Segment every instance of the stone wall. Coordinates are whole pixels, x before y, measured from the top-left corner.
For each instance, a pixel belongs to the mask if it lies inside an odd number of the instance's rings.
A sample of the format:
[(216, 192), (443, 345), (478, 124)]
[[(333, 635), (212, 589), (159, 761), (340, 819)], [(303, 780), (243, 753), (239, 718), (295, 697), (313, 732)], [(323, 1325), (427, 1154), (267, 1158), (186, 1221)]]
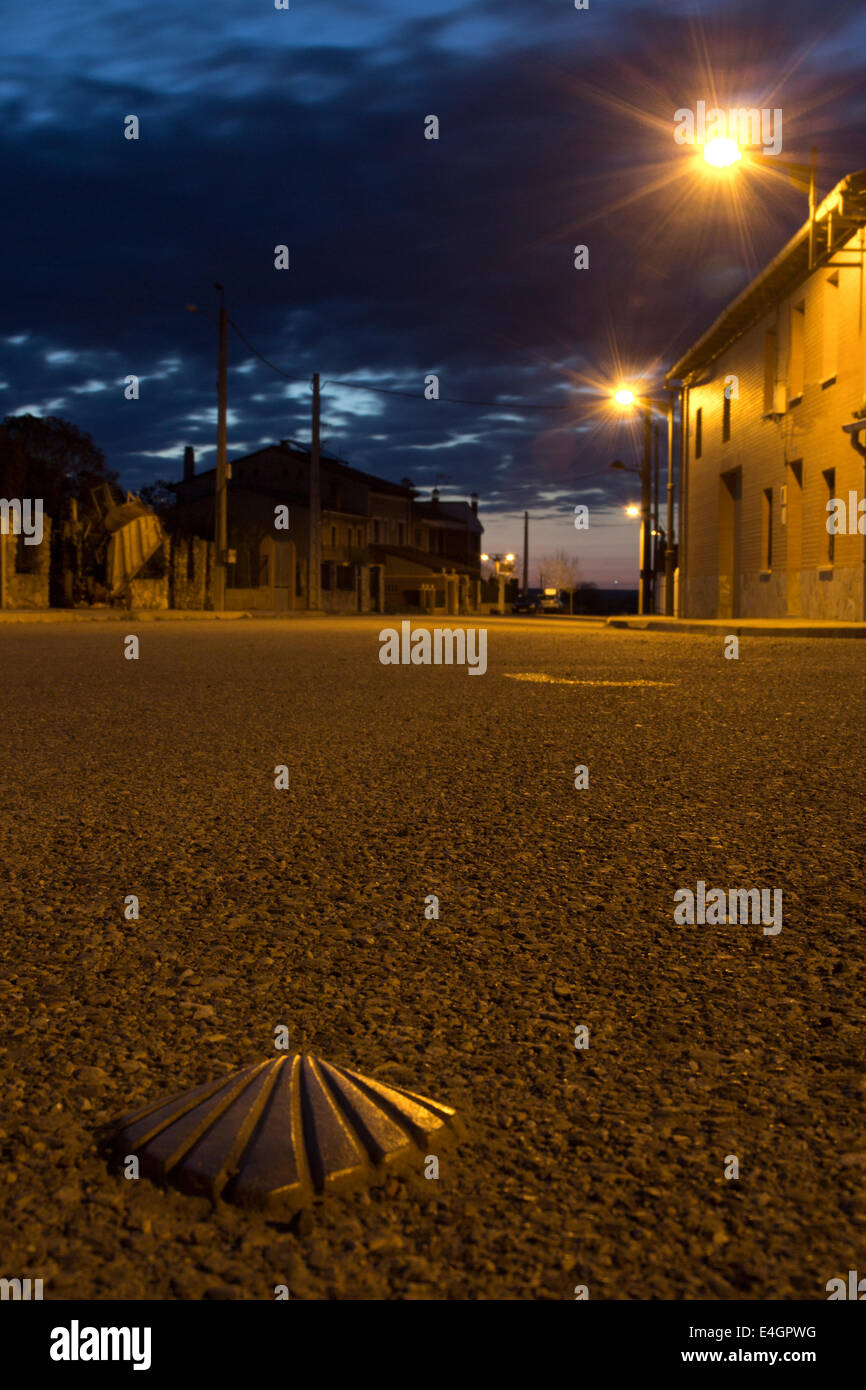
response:
[(129, 590), (126, 607), (133, 610), (163, 610), (169, 607), (169, 583), (168, 574), (160, 578), (146, 579), (132, 579), (129, 583)]
[[(3, 586), (0, 590), (0, 605), (10, 609), (39, 609), (49, 607), (49, 589), (51, 518), (43, 516), (43, 539), (39, 546), (26, 546), (19, 550), (19, 537), (13, 533), (0, 534), (0, 545), (3, 549), (0, 571)], [(18, 569), (22, 554), (28, 569)]]
[(170, 601), (172, 609), (203, 610), (212, 608), (212, 582), (213, 560), (215, 548), (214, 543), (199, 537), (174, 536), (171, 541), (170, 564)]

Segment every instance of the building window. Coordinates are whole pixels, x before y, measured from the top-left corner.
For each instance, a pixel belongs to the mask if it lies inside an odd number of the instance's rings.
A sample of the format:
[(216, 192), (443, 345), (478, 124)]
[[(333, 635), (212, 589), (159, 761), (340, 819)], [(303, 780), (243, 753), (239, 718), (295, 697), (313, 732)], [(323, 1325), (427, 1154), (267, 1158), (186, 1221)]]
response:
[(695, 458), (700, 459), (702, 455), (702, 408), (697, 408), (695, 418)]
[[(833, 565), (835, 556), (835, 534), (826, 531), (826, 521), (830, 515), (830, 511), (825, 507), (822, 518), (827, 543), (826, 556), (827, 564)], [(836, 495), (836, 470), (834, 468), (823, 471), (826, 489), (826, 501), (830, 502)]]
[(764, 347), (764, 376), (763, 407), (765, 415), (773, 414), (775, 407), (775, 396), (777, 361), (777, 333), (774, 328), (765, 332)]
[(773, 523), (772, 500), (772, 488), (763, 489), (762, 498), (761, 539), (762, 569), (768, 571), (772, 569), (773, 549)]
[(405, 528), (404, 523), (398, 523), (398, 545), (403, 546), (405, 542)]
[(374, 543), (379, 543), (380, 539), (380, 524), (379, 520), (373, 520), (373, 537)]
[(836, 378), (838, 365), (839, 305), (839, 280), (838, 271), (828, 276), (824, 284), (823, 309), (822, 374), (822, 385), (831, 384)]
[(331, 526), (331, 547), (336, 549), (337, 545), (337, 530), (336, 526)]
[(791, 401), (802, 398), (805, 376), (805, 301), (801, 301), (791, 309), (790, 344), (789, 397)]
[(731, 398), (726, 389), (723, 399), (722, 442), (729, 442), (731, 435)]
[(422, 545), (422, 531), (420, 527), (415, 527), (414, 532), (414, 541), (415, 547), (420, 549)]

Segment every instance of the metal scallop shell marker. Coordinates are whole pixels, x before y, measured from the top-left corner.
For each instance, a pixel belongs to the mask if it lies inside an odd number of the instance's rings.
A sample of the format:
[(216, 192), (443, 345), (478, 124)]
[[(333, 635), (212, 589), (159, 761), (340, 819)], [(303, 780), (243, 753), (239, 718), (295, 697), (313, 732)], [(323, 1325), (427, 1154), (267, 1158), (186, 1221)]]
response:
[(138, 1155), (142, 1174), (167, 1181), (184, 1191), (270, 1210), (295, 1211), (323, 1193), (375, 1181), (386, 1164), (418, 1158), (419, 1148), (456, 1116), (453, 1108), (304, 1053), (248, 1066), (226, 1077), (142, 1108), (122, 1118), (115, 1130), (114, 1143), (118, 1155)]

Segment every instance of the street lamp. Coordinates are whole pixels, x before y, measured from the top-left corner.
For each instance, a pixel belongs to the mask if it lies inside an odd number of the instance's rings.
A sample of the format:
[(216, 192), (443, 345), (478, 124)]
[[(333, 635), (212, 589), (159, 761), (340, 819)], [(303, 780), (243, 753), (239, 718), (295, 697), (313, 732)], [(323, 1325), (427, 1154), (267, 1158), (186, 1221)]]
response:
[(500, 612), (505, 612), (505, 592), (508, 581), (513, 577), (514, 565), (516, 558), (514, 553), (501, 553), (481, 554), (480, 558), (482, 562), (492, 562), (494, 569), (492, 577), (496, 580), (498, 591), (497, 605)]
[(514, 564), (516, 558), (515, 553), (491, 553), (493, 554), (482, 553), (480, 557), (481, 562), (492, 562), (494, 565), (494, 573), (497, 578), (500, 574), (509, 575), (513, 572)]
[[(639, 587), (638, 610), (642, 615), (645, 611), (645, 593), (644, 568), (646, 541), (648, 528), (646, 515), (642, 515), (642, 509), (634, 504), (628, 504), (624, 509), (625, 515), (631, 519), (641, 518), (638, 549)], [(641, 477), (643, 484), (644, 468), (630, 468), (619, 460), (615, 460), (609, 465), (613, 469), (629, 472)]]
[[(639, 529), (638, 550), (638, 569), (640, 574), (644, 544), (644, 538), (645, 534), (644, 525), (644, 521), (641, 515), (641, 509), (637, 505), (629, 504), (624, 508), (625, 514), (629, 519), (636, 519), (641, 517), (641, 524)], [(639, 611), (643, 611), (640, 605), (640, 593), (639, 596)], [(628, 471), (639, 471), (637, 470), (625, 470)]]
[(706, 163), (716, 169), (733, 168), (737, 163), (785, 173), (796, 188), (808, 192), (809, 208), (809, 269), (814, 268), (815, 228), (817, 204), (816, 184), (817, 162), (817, 147), (811, 147), (809, 164), (779, 159), (776, 155), (765, 153), (760, 147), (747, 145), (741, 146), (736, 139), (725, 137), (714, 137), (703, 145), (703, 156)]
[(703, 146), (704, 158), (707, 163), (716, 168), (727, 168), (732, 166), (742, 158), (742, 153), (736, 141), (732, 139), (723, 137), (713, 137)]

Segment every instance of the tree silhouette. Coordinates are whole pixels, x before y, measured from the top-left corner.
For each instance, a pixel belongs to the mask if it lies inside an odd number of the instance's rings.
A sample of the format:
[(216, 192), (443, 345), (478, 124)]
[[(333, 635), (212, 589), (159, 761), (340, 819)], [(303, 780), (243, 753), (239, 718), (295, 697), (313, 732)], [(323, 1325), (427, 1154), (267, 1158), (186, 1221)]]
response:
[(118, 474), (107, 469), (104, 455), (90, 435), (70, 422), (58, 417), (41, 417), (26, 414), (5, 417), (0, 428), (0, 496), (8, 498), (41, 498), (45, 512), (56, 519), (65, 514), (69, 500), (75, 498), (90, 504), (89, 488), (116, 482)]

